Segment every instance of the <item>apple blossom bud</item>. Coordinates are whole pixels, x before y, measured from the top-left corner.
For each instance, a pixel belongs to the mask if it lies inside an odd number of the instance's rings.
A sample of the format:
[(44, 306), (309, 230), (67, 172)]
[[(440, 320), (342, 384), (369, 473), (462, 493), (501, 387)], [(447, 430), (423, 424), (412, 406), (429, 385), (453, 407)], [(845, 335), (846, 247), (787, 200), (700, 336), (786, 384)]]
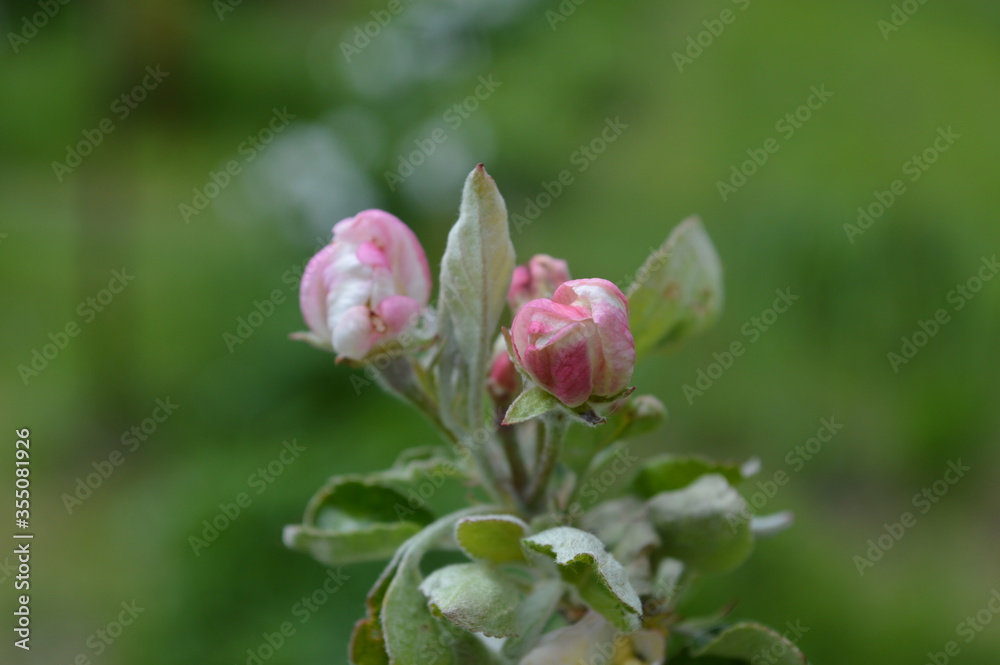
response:
[(551, 298), (557, 287), (570, 279), (567, 262), (544, 254), (537, 254), (531, 258), (526, 265), (517, 266), (514, 270), (510, 287), (507, 298), (511, 310), (516, 313), (524, 304), (533, 299), (540, 298)]
[(499, 337), (495, 346), (487, 383), (490, 395), (497, 404), (504, 408), (510, 404), (517, 395), (520, 389), (520, 378), (515, 365), (511, 359), (502, 337)]
[(413, 232), (395, 216), (381, 210), (366, 210), (333, 226), (333, 240), (310, 260), (304, 272), (300, 288), (300, 309), (311, 331), (297, 336), (323, 348), (332, 349), (339, 359), (360, 361), (375, 347), (396, 337), (409, 326), (417, 314), (428, 302), (431, 290), (431, 277), (425, 253)]
[(622, 292), (610, 281), (595, 278), (568, 281), (559, 286), (551, 299), (535, 299), (523, 305), (516, 315), (511, 328), (512, 343), (517, 363), (536, 384), (556, 397), (567, 406), (576, 407), (588, 401), (591, 397), (608, 398), (617, 395), (627, 388), (633, 372), (635, 357), (634, 342), (628, 324), (628, 303)]

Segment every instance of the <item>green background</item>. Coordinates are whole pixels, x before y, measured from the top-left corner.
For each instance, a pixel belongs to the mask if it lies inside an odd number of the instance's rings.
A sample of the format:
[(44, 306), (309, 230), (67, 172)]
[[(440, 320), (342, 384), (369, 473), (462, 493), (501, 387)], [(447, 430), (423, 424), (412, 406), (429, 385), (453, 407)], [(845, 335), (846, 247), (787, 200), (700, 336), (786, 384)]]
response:
[[(702, 581), (690, 609), (707, 611), (735, 601), (734, 616), (809, 628), (797, 641), (815, 663), (922, 663), (954, 639), (962, 665), (995, 663), (1000, 646), (998, 619), (967, 643), (955, 630), (1000, 588), (998, 355), (1000, 280), (989, 281), (957, 312), (947, 296), (1000, 247), (996, 209), (1000, 64), (1000, 8), (992, 1), (926, 2), (894, 32), (879, 30), (894, 11), (890, 2), (563, 2), (565, 17), (556, 3), (409, 1), (349, 61), (342, 48), (389, 3), (242, 3), (221, 14), (208, 2), (68, 3), (16, 52), (7, 36), (0, 57), (0, 258), (4, 320), (0, 390), (4, 427), (0, 488), (10, 520), (15, 428), (32, 428), (32, 651), (24, 653), (3, 642), (4, 662), (67, 664), (83, 653), (95, 663), (240, 663), (286, 620), (295, 628), (268, 663), (344, 663), (346, 639), (379, 564), (345, 567), (350, 580), (303, 624), (292, 608), (327, 576), (323, 566), (281, 547), (281, 528), (299, 518), (309, 496), (330, 474), (382, 469), (406, 446), (436, 442), (426, 422), (372, 388), (355, 392), (349, 369), (286, 335), (302, 328), (293, 276), (336, 221), (369, 206), (391, 210), (416, 229), (434, 266), (440, 258), (465, 174), (481, 160), (496, 179), (513, 215), (567, 168), (575, 180), (513, 238), (522, 261), (539, 251), (566, 258), (575, 277), (600, 276), (621, 283), (683, 217), (701, 214), (725, 264), (727, 289), (725, 314), (708, 334), (637, 369), (634, 384), (668, 404), (666, 426), (633, 445), (646, 452), (684, 451), (731, 459), (762, 458), (762, 482), (783, 468), (790, 476), (762, 511), (795, 510), (795, 528), (759, 545), (752, 559), (735, 573)], [(178, 209), (231, 160), (246, 160), (239, 146), (283, 108), (296, 117), (188, 224)], [(252, 500), (209, 547), (194, 553), (188, 540), (242, 491)], [(447, 137), (394, 192), (383, 177), (438, 126)], [(917, 522), (862, 576), (854, 560), (908, 510)], [(950, 317), (911, 360), (893, 369), (887, 357), (942, 307)], [(61, 497), (117, 450), (125, 460), (70, 514)], [(703, 395), (687, 400), (682, 390), (736, 340), (746, 349)], [(717, 185), (772, 136), (780, 147), (724, 202)], [(72, 172), (58, 178), (52, 166), (107, 117), (115, 127)], [(843, 229), (898, 178), (906, 189), (853, 243)], [(797, 472), (785, 459), (831, 416), (844, 427)], [(971, 469), (924, 515), (912, 501), (959, 459)], [(131, 453), (120, 441), (167, 397), (180, 407)], [(87, 642), (132, 600), (145, 611), (99, 654)], [(752, 343), (742, 330), (786, 288), (800, 298)], [(123, 269), (135, 279), (89, 322), (77, 308)], [(71, 321), (81, 329), (36, 376), (22, 377), (20, 369)], [(948, 128), (960, 137), (914, 182), (902, 169)], [(123, 118), (111, 106), (157, 65), (170, 74)], [(572, 155), (617, 117), (627, 126), (583, 172)], [(251, 476), (294, 438), (306, 450), (260, 491)], [(813, 85), (834, 93), (790, 138), (775, 125), (808, 100)], [(241, 345), (224, 340), (276, 288), (281, 301)], [(456, 128), (444, 113), (474, 93), (481, 75), (500, 83)], [(11, 1), (0, 8), (2, 33), (19, 33), (39, 4)], [(11, 637), (14, 581), (2, 571), (2, 634)], [(679, 68), (675, 57), (703, 32), (701, 53)]]

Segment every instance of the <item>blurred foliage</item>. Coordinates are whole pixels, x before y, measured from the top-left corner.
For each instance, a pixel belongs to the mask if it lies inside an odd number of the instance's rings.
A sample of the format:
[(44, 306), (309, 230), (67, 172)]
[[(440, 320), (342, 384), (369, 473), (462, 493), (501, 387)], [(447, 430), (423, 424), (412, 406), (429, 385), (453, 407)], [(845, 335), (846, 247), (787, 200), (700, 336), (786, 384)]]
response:
[[(665, 428), (634, 443), (645, 452), (696, 452), (739, 460), (759, 454), (765, 479), (784, 468), (791, 477), (764, 510), (794, 509), (796, 527), (761, 546), (740, 571), (703, 582), (696, 610), (738, 601), (735, 613), (778, 627), (799, 622), (809, 629), (798, 642), (815, 663), (919, 661), (957, 639), (964, 665), (995, 663), (1000, 631), (991, 624), (966, 645), (955, 626), (984, 607), (1000, 583), (998, 507), (1000, 282), (990, 282), (959, 312), (945, 299), (999, 249), (996, 178), (1000, 8), (990, 0), (927, 3), (885, 40), (877, 24), (892, 15), (892, 3), (750, 3), (567, 2), (403, 0), (400, 12), (348, 63), (342, 45), (389, 3), (237, 3), (220, 18), (212, 3), (149, 1), (68, 3), (25, 44), (0, 56), (0, 275), (6, 315), (0, 395), (7, 429), (32, 427), (34, 473), (33, 651), (9, 662), (69, 663), (81, 652), (102, 663), (239, 662), (289, 620), (296, 631), (267, 663), (344, 662), (347, 637), (379, 565), (344, 568), (350, 579), (303, 623), (301, 600), (322, 586), (328, 571), (281, 546), (280, 533), (329, 474), (380, 469), (407, 446), (437, 442), (429, 425), (371, 387), (356, 395), (348, 368), (285, 336), (301, 327), (294, 276), (337, 220), (369, 206), (388, 208), (414, 227), (434, 262), (439, 261), (465, 173), (485, 161), (514, 213), (527, 215), (546, 183), (570, 169), (574, 181), (513, 238), (520, 258), (542, 251), (568, 259), (574, 276), (601, 276), (622, 283), (680, 219), (700, 213), (726, 265), (725, 313), (708, 336), (639, 368), (634, 383), (665, 401), (671, 413)], [(972, 470), (862, 577), (852, 561), (959, 457)], [(806, 101), (814, 84), (834, 93), (726, 202), (715, 184), (777, 132), (774, 124)], [(70, 515), (62, 499), (168, 396), (180, 406)], [(187, 225), (178, 211), (266, 125), (277, 107), (297, 116)], [(941, 307), (952, 319), (896, 374), (886, 358)], [(907, 189), (853, 244), (842, 229), (898, 177)], [(71, 320), (81, 332), (27, 386), (17, 371)], [(59, 183), (51, 166), (106, 117), (116, 128)], [(98, 656), (86, 641), (132, 598), (146, 611)], [(188, 541), (242, 491), (253, 501), (196, 557)], [(681, 390), (737, 340), (747, 348), (703, 395), (689, 402)], [(949, 126), (962, 137), (914, 183), (902, 166)], [(447, 139), (394, 192), (384, 178), (439, 126)], [(672, 56), (728, 8), (736, 18), (680, 73)], [(157, 64), (170, 74), (124, 119), (110, 106)], [(799, 470), (785, 459), (832, 415), (845, 427)], [(801, 298), (754, 342), (742, 330), (786, 287)], [(77, 309), (123, 267), (136, 278), (88, 323)], [(293, 438), (307, 449), (259, 493), (252, 477)], [(223, 338), (277, 289), (281, 298), (248, 339), (230, 349)], [(608, 117), (629, 125), (584, 171), (574, 153), (600, 135)], [(456, 128), (444, 114), (475, 92), (480, 75), (501, 82)], [(0, 5), (2, 34), (20, 31), (40, 5), (26, 0)], [(564, 22), (550, 23), (560, 5), (576, 7)]]

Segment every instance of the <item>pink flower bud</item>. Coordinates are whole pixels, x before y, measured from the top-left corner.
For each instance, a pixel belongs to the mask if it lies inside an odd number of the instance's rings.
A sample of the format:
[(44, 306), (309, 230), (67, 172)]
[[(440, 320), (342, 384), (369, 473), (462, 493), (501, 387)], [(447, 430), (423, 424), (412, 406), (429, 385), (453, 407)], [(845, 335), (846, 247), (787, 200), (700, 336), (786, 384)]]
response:
[(510, 357), (502, 337), (494, 347), (494, 353), (488, 378), (488, 387), (490, 394), (497, 404), (505, 407), (509, 405), (518, 394), (520, 387), (520, 379), (516, 368)]
[(372, 348), (394, 338), (407, 328), (421, 308), (428, 303), (431, 290), (431, 277), (425, 253), (413, 232), (395, 216), (380, 210), (367, 210), (339, 222), (333, 227), (333, 241), (314, 256), (306, 267), (300, 287), (300, 306), (311, 333), (301, 336), (317, 346), (333, 349), (339, 359), (362, 360)]
[(566, 282), (559, 286), (551, 299), (535, 299), (522, 306), (515, 317), (510, 331), (517, 362), (534, 382), (570, 407), (580, 406), (592, 397), (612, 397), (627, 388), (633, 372), (635, 357), (634, 341), (628, 325), (628, 303), (621, 291), (611, 282), (601, 279), (581, 279)]
[(514, 269), (512, 280), (507, 299), (512, 311), (516, 313), (524, 304), (533, 299), (540, 298), (550, 298), (558, 286), (570, 279), (567, 262), (544, 254), (539, 254), (532, 257), (526, 265), (518, 266)]

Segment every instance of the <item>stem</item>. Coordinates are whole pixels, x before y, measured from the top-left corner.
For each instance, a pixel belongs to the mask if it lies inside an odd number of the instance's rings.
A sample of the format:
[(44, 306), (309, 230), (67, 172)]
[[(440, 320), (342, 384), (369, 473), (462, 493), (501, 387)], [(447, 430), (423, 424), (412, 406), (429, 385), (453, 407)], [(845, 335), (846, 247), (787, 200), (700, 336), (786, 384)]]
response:
[[(513, 426), (498, 425), (498, 433), (510, 468), (512, 488), (516, 496), (523, 499), (528, 481), (527, 471), (516, 436), (516, 432)], [(500, 413), (498, 417), (502, 418), (504, 414)]]
[(564, 414), (556, 413), (544, 416), (541, 425), (543, 425), (543, 433), (535, 477), (530, 485), (526, 502), (531, 507), (537, 509), (538, 505), (544, 497), (550, 479), (554, 471), (568, 426), (568, 422)]

